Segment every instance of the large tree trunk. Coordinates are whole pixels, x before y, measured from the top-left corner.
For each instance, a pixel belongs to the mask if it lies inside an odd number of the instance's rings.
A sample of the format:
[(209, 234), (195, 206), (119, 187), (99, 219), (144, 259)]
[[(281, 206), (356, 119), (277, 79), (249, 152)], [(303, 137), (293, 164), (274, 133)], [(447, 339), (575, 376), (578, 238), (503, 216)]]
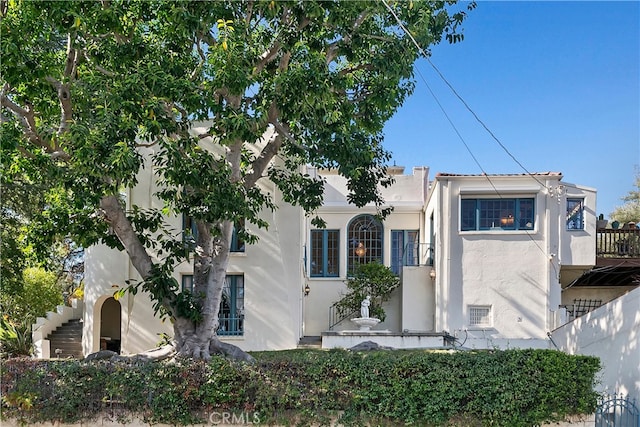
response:
[[(252, 361), (252, 357), (234, 345), (221, 342), (216, 334), (219, 312), (229, 255), (233, 225), (232, 221), (225, 221), (217, 225), (221, 235), (214, 237), (211, 232), (211, 224), (196, 220), (198, 231), (194, 260), (193, 291), (195, 299), (201, 305), (201, 320), (197, 323), (189, 318), (178, 316), (172, 299), (166, 297), (161, 303), (173, 314), (175, 350), (180, 357), (209, 360), (212, 354), (221, 354), (237, 360)], [(126, 216), (123, 208), (116, 196), (106, 196), (101, 201), (101, 207), (106, 219), (125, 248), (134, 267), (143, 279), (148, 279), (152, 273), (153, 262), (145, 247), (140, 241)]]
[(214, 225), (218, 230), (221, 236), (212, 236), (211, 231), (211, 224), (196, 221), (198, 233), (194, 260), (193, 293), (196, 300), (201, 306), (201, 320), (197, 323), (185, 318), (176, 318), (174, 322), (174, 332), (178, 356), (209, 360), (212, 354), (222, 354), (237, 360), (252, 361), (252, 357), (236, 346), (221, 342), (217, 336), (216, 331), (219, 325), (219, 313), (225, 281), (233, 229), (233, 224), (230, 220)]

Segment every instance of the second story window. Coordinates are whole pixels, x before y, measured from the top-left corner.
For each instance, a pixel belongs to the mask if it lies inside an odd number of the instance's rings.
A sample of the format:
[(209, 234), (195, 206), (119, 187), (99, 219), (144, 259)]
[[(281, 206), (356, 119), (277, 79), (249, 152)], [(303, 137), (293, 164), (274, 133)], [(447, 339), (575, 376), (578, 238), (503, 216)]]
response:
[[(197, 229), (195, 220), (190, 216), (183, 214), (183, 240), (194, 247), (197, 237)], [(234, 226), (230, 248), (230, 252), (245, 252), (245, 242), (238, 236), (238, 231), (244, 227), (244, 220)]]
[(566, 230), (584, 230), (584, 199), (569, 198), (567, 199), (566, 214)]
[(461, 214), (460, 219), (461, 227), (461, 231), (484, 230), (533, 230), (535, 225), (535, 219), (534, 198), (518, 198), (484, 199), (469, 198), (461, 200)]

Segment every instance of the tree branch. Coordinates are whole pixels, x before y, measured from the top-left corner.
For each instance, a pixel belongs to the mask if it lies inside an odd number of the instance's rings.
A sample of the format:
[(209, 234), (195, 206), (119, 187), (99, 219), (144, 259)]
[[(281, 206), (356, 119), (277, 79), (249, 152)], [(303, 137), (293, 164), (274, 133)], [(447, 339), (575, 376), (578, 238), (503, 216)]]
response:
[(337, 56), (338, 49), (338, 45), (341, 41), (345, 44), (351, 43), (353, 35), (370, 14), (370, 10), (363, 10), (359, 15), (354, 22), (351, 27), (351, 31), (347, 34), (340, 40), (337, 40), (329, 45), (328, 44), (327, 50), (325, 55), (327, 64), (331, 63)]
[(17, 118), (20, 123), (25, 135), (30, 142), (42, 148), (47, 152), (51, 154), (55, 151), (52, 147), (45, 143), (37, 131), (35, 120), (35, 114), (30, 106), (23, 108), (10, 99), (7, 95), (10, 90), (10, 86), (7, 83), (0, 92), (0, 105), (6, 108)]
[(69, 129), (69, 125), (72, 121), (72, 109), (71, 96), (68, 84), (64, 84), (50, 76), (46, 76), (46, 80), (50, 83), (57, 89), (58, 97), (60, 102), (61, 110), (60, 122), (58, 131), (58, 135), (65, 133)]
[(370, 64), (359, 64), (359, 65), (352, 67), (346, 68), (338, 72), (339, 76), (342, 76), (353, 73), (360, 70), (373, 70), (373, 66)]
[(246, 189), (252, 188), (261, 177), (268, 165), (278, 152), (282, 145), (284, 139), (280, 133), (276, 133), (271, 141), (268, 142), (259, 155), (252, 164), (252, 170), (244, 177), (244, 185)]
[(104, 68), (97, 64), (89, 57), (88, 53), (84, 50), (82, 52), (83, 57), (87, 60), (88, 64), (89, 63), (98, 71), (103, 74), (109, 77), (115, 77), (116, 75), (117, 74)]
[(255, 65), (253, 74), (254, 76), (258, 74), (263, 70), (266, 65), (275, 59), (277, 55), (280, 51), (282, 47), (282, 43), (275, 41), (273, 45), (259, 56), (257, 64)]
[(226, 159), (230, 164), (232, 169), (232, 173), (230, 179), (233, 184), (239, 181), (241, 177), (240, 172), (240, 162), (241, 158), (242, 150), (244, 143), (241, 139), (236, 139), (229, 147), (229, 151), (227, 152)]
[(64, 72), (64, 76), (73, 78), (76, 76), (77, 68), (78, 51), (72, 46), (73, 42), (73, 38), (70, 32), (67, 37), (67, 55)]
[(253, 13), (254, 1), (255, 0), (250, 0), (248, 3), (247, 8), (247, 12), (245, 18), (245, 23), (247, 27), (248, 27), (251, 21)]

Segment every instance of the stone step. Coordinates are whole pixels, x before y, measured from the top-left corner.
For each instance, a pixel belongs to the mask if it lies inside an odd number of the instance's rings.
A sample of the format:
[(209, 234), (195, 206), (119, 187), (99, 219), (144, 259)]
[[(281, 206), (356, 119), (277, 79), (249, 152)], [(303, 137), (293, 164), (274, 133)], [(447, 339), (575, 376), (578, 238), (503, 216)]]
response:
[(67, 331), (59, 332), (55, 331), (49, 335), (49, 338), (61, 337), (62, 338), (76, 338), (81, 340), (82, 338), (82, 333), (79, 331), (74, 331), (76, 332), (71, 331)]
[(322, 337), (320, 336), (304, 336), (300, 338), (297, 348), (321, 348), (322, 344)]
[(66, 343), (54, 342), (50, 342), (50, 349), (60, 348), (65, 349), (81, 350), (82, 348), (82, 344), (80, 343)]
[(83, 327), (83, 324), (65, 325), (67, 324), (60, 326), (54, 331), (82, 331)]
[(82, 335), (78, 334), (74, 335), (67, 335), (65, 334), (61, 335), (54, 333), (49, 336), (49, 341), (60, 339), (58, 340), (69, 341), (82, 341)]
[(79, 319), (73, 319), (56, 328), (47, 338), (50, 342), (50, 357), (54, 359), (58, 358), (63, 359), (72, 358), (79, 359), (83, 359), (82, 346), (82, 336), (83, 322)]

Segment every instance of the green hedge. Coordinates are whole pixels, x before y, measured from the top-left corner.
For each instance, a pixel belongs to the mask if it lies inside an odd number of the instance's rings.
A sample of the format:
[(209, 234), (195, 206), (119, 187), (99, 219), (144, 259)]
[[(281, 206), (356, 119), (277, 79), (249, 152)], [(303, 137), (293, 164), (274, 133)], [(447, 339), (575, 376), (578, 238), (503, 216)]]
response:
[(135, 414), (150, 423), (186, 424), (221, 420), (221, 414), (233, 414), (237, 421), (290, 424), (326, 424), (337, 417), (345, 425), (380, 425), (403, 424), (426, 425), (484, 425), (529, 426), (560, 419), (567, 415), (593, 413), (597, 396), (593, 389), (595, 376), (599, 369), (599, 360), (593, 357), (573, 356), (551, 350), (523, 350), (463, 352), (381, 351), (356, 353), (347, 351), (294, 350), (255, 353), (256, 365), (237, 364), (220, 358), (205, 362), (150, 363), (135, 365), (122, 362), (35, 361), (28, 359), (14, 359), (3, 362), (1, 384), (3, 417), (16, 418), (24, 422), (52, 421), (73, 422), (90, 420), (99, 414), (123, 421)]

